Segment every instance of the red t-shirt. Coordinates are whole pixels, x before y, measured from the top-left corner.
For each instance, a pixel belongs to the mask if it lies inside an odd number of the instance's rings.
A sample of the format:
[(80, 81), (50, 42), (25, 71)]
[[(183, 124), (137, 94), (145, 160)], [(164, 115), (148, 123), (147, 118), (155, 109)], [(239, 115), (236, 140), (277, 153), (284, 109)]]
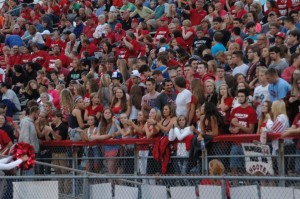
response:
[(133, 45), (133, 49), (131, 50), (127, 49), (125, 54), (125, 58), (126, 60), (130, 57), (137, 57), (140, 51), (141, 47), (140, 43), (138, 41), (134, 40), (133, 39), (130, 43)]
[(190, 12), (190, 20), (192, 24), (192, 26), (196, 26), (201, 24), (202, 20), (204, 19), (207, 14), (208, 13), (204, 10), (197, 11), (196, 9), (191, 9)]
[(126, 35), (126, 31), (122, 30), (119, 32), (115, 32), (115, 42), (121, 41), (123, 37), (127, 36)]
[[(5, 131), (1, 130), (0, 131), (0, 151), (4, 149), (6, 145), (10, 142), (12, 142), (11, 140)], [(9, 152), (7, 151), (5, 154), (6, 154)]]
[(89, 25), (88, 25), (83, 28), (83, 32), (82, 33), (88, 38), (93, 38), (93, 33), (95, 32), (96, 28), (96, 27), (94, 24), (92, 27)]
[[(240, 124), (243, 126), (248, 128), (250, 124), (255, 124), (257, 116), (256, 117), (256, 112), (250, 105), (245, 108), (243, 108), (240, 106), (233, 109), (230, 116), (230, 122), (233, 118), (237, 118)], [(247, 134), (247, 133), (240, 130), (238, 134)]]
[(89, 54), (89, 56), (94, 56), (94, 54), (97, 50), (97, 46), (93, 43), (90, 43), (87, 48), (81, 48), (79, 55), (80, 58), (82, 54), (82, 52), (87, 51)]
[(246, 13), (247, 15), (247, 11), (243, 9), (244, 10), (239, 11), (241, 12), (236, 13), (236, 17), (241, 19)]
[(288, 14), (288, 9), (292, 8), (292, 0), (277, 0), (276, 3), (278, 9), (281, 16), (287, 16)]
[(113, 32), (108, 33), (105, 37), (108, 38), (111, 44), (115, 43), (115, 33)]
[(46, 51), (40, 50), (38, 52), (31, 54), (31, 56), (29, 60), (31, 62), (37, 63), (41, 65), (42, 67), (43, 65), (47, 59), (48, 59), (49, 55)]
[(156, 31), (156, 33), (154, 37), (157, 43), (159, 40), (159, 39), (165, 37), (163, 38), (167, 38), (169, 33), (169, 30), (167, 26), (163, 26), (165, 27), (159, 27)]
[(61, 40), (62, 39), (55, 40), (51, 39), (50, 44), (50, 48), (53, 48), (55, 46), (59, 46), (61, 50), (61, 51), (65, 51), (64, 50), (66, 46), (66, 43)]
[(29, 60), (31, 56), (31, 54), (22, 54), (20, 58), (21, 64), (26, 64)]
[(192, 28), (190, 28), (186, 30), (186, 33), (189, 32), (193, 33), (192, 34), (189, 38), (185, 40), (186, 44), (190, 47), (192, 47), (194, 38), (195, 38), (196, 34), (195, 30)]
[[(224, 122), (225, 124), (229, 124), (230, 114), (231, 109), (230, 108), (225, 112), (223, 112), (220, 108), (219, 111), (224, 118)], [(229, 107), (232, 107), (233, 98), (231, 97), (227, 97), (224, 101), (225, 105)]]
[(17, 55), (10, 55), (8, 59), (8, 63), (7, 63), (10, 67), (14, 67), (14, 65), (18, 64), (22, 64), (22, 62), (20, 58), (21, 58), (21, 55), (19, 54), (15, 54)]
[(97, 113), (102, 113), (103, 109), (102, 105), (98, 105), (97, 107), (93, 109), (91, 105), (86, 108), (86, 109), (88, 112), (88, 116), (93, 115), (97, 115)]

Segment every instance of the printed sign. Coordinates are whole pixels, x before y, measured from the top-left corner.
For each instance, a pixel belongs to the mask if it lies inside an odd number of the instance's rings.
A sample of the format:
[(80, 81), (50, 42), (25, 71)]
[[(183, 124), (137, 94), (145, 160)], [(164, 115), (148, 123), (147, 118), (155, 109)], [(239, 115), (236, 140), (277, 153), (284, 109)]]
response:
[[(260, 144), (259, 145), (250, 143), (243, 143), (242, 146), (244, 152), (245, 158), (245, 164), (246, 170), (249, 174), (254, 175), (258, 172), (262, 174), (263, 175), (273, 175), (274, 173), (272, 161), (271, 157), (267, 157), (266, 155), (271, 155), (270, 151), (270, 147), (268, 145), (264, 145)], [(255, 156), (256, 157), (251, 157), (251, 156)]]

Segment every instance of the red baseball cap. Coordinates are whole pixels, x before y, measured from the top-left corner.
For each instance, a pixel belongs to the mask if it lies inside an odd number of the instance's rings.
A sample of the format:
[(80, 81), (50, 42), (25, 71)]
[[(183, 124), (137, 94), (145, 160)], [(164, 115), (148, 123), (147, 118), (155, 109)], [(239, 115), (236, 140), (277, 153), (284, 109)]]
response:
[(162, 21), (168, 21), (168, 17), (164, 17), (166, 16), (162, 17), (159, 19)]
[(115, 30), (121, 30), (122, 28), (122, 24), (121, 23), (117, 23), (115, 26)]
[(279, 32), (274, 35), (277, 36), (283, 39), (287, 38), (286, 37), (285, 33), (281, 32)]
[(137, 20), (139, 19), (133, 18), (131, 22), (134, 23), (134, 22), (136, 23), (140, 22)]
[(143, 35), (148, 35), (149, 33), (149, 31), (147, 30), (142, 30), (141, 33)]

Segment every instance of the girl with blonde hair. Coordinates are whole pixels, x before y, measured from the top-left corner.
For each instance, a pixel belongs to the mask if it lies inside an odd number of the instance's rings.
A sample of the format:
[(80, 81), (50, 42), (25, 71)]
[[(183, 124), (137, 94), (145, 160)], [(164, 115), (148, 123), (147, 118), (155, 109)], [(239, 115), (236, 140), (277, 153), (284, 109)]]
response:
[(101, 103), (104, 107), (106, 106), (110, 106), (111, 102), (111, 91), (110, 87), (111, 83), (111, 79), (109, 74), (105, 74), (101, 76), (100, 81), (100, 87), (98, 91), (98, 95), (100, 100), (100, 105)]
[[(283, 100), (277, 100), (275, 101), (274, 101), (271, 108), (272, 116), (272, 117), (268, 119), (266, 126), (266, 131), (270, 133), (282, 133), (287, 129), (289, 128), (289, 120), (287, 116), (286, 108), (285, 103)], [(273, 150), (272, 153), (273, 155), (278, 154), (278, 140), (274, 140), (276, 141), (272, 141), (272, 146)], [(288, 140), (290, 141), (285, 140), (285, 143), (292, 144), (293, 142), (292, 140)]]

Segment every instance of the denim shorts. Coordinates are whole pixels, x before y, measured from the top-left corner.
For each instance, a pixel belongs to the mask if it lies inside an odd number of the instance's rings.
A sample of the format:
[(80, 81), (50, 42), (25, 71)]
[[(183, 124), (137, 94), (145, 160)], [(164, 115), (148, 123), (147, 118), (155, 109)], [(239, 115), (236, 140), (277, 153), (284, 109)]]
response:
[[(95, 158), (103, 157), (102, 155), (101, 148), (97, 146), (92, 146), (94, 147), (90, 147), (86, 148), (86, 151), (85, 152), (87, 157), (90, 158), (97, 157)], [(92, 161), (99, 162), (102, 160), (100, 159), (96, 159), (92, 160), (89, 161)]]
[[(243, 157), (230, 157), (230, 168), (241, 169), (245, 168), (244, 167), (245, 162), (245, 158)], [(241, 145), (234, 145), (234, 143), (231, 147), (230, 155), (244, 155), (244, 153)]]

